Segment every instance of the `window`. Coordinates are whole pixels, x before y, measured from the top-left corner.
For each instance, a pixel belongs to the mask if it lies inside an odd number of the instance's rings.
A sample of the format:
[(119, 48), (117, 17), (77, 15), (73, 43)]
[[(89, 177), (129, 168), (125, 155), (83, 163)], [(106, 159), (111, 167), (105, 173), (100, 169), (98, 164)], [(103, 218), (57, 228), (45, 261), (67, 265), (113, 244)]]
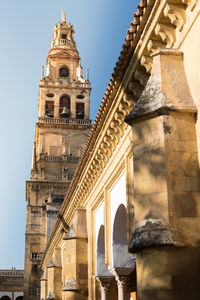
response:
[(52, 98), (50, 97), (54, 97), (54, 94), (52, 93), (47, 93), (46, 96)]
[(54, 117), (54, 102), (52, 101), (46, 101), (45, 106), (45, 117)]
[(70, 108), (71, 110), (70, 101), (70, 97), (67, 95), (63, 95), (60, 99), (60, 107), (59, 114), (60, 112), (60, 117), (64, 117), (65, 118), (70, 116)]
[(75, 97), (79, 99), (84, 99), (86, 97), (82, 94), (79, 94)]
[(65, 67), (61, 67), (59, 71), (59, 77), (64, 78), (69, 77), (69, 71), (68, 67), (64, 66)]
[(84, 103), (76, 103), (76, 118), (79, 119), (84, 119)]
[(61, 37), (61, 39), (66, 39), (67, 37), (67, 35), (66, 34), (62, 34)]

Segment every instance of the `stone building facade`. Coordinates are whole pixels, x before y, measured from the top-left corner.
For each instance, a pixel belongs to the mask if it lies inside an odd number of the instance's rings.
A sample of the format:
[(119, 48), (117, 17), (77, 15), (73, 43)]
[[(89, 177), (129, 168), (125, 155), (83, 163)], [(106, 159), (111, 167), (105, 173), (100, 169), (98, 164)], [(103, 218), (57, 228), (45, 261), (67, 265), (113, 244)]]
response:
[[(41, 281), (41, 299), (82, 299), (123, 300), (137, 297), (137, 300), (174, 300), (199, 299), (200, 295), (200, 180), (199, 166), (200, 142), (199, 115), (200, 83), (199, 53), (200, 45), (199, 35), (200, 29), (200, 2), (196, 0), (142, 0), (127, 33), (122, 51), (109, 83), (90, 133), (81, 159), (78, 165), (41, 261), (42, 276)], [(63, 226), (62, 219), (67, 224), (67, 228)]]
[[(90, 95), (91, 89), (87, 74), (87, 79), (83, 78), (79, 54), (74, 39), (74, 30), (72, 25), (66, 22), (66, 17), (63, 11), (62, 21), (55, 25), (53, 33), (53, 39), (47, 59), (46, 72), (45, 75), (43, 66), (39, 88), (38, 106), (39, 116), (35, 130), (31, 175), (30, 179), (26, 184), (26, 198), (27, 202), (25, 256), (25, 299), (30, 300), (34, 299), (39, 299), (39, 280), (41, 276), (39, 265), (51, 232), (68, 189), (75, 170), (91, 127), (90, 112)], [(61, 218), (64, 230), (68, 227), (63, 218)]]
[(17, 270), (14, 268), (5, 270), (0, 270), (0, 299), (3, 300), (23, 300), (24, 298), (24, 270)]

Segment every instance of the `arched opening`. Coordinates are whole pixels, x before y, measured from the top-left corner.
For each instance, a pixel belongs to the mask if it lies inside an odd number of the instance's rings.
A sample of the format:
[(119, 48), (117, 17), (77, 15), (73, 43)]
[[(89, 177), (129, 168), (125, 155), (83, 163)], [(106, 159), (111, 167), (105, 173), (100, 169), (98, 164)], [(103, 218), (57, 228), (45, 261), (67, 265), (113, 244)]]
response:
[(12, 299), (8, 296), (6, 295), (2, 297), (1, 296), (0, 300), (10, 300)]
[(122, 204), (120, 204), (117, 210), (114, 221), (113, 230), (113, 244), (112, 242), (113, 249), (113, 266), (116, 268), (123, 268), (121, 267), (129, 268), (133, 267), (134, 263), (134, 259), (132, 255), (128, 253), (127, 236), (127, 214), (125, 206)]
[(84, 119), (84, 103), (76, 103), (76, 118), (79, 119)]
[(52, 117), (50, 118), (54, 117), (54, 101), (46, 101), (45, 106), (45, 117)]
[(60, 107), (59, 111), (60, 117), (64, 117), (65, 118), (70, 116), (71, 105), (70, 101), (70, 97), (67, 95), (63, 95), (60, 99), (60, 103), (59, 107)]
[(23, 296), (19, 296), (14, 300), (23, 300), (25, 298)]
[(105, 240), (104, 225), (101, 225), (100, 229), (99, 230), (97, 242), (97, 248), (96, 265), (97, 263), (96, 268), (97, 276), (112, 276), (112, 274), (108, 271), (108, 267), (105, 263)]
[(59, 77), (61, 78), (65, 78), (69, 77), (69, 70), (67, 66), (64, 66), (60, 68), (59, 71)]
[(104, 225), (101, 225), (99, 231), (97, 240), (97, 244), (96, 263), (96, 274), (99, 281), (102, 285), (106, 284), (107, 286), (107, 293), (108, 299), (116, 300), (118, 299), (117, 294), (117, 287), (116, 282), (113, 275), (108, 271), (108, 267), (105, 263), (105, 236)]

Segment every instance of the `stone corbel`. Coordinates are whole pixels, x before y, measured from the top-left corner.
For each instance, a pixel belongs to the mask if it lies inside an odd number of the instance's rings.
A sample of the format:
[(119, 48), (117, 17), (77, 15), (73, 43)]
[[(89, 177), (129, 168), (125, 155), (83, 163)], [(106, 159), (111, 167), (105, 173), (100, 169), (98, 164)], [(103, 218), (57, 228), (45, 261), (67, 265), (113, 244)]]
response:
[(96, 170), (98, 177), (101, 171), (101, 166), (99, 162), (100, 161), (96, 159), (96, 155), (93, 161), (93, 165)]
[(125, 104), (126, 102), (128, 106), (131, 110), (136, 103), (137, 101), (137, 99), (134, 95), (133, 93), (129, 93), (128, 91), (126, 92), (125, 93), (123, 97), (123, 101)]
[(123, 119), (124, 117), (130, 110), (130, 108), (127, 103), (122, 101), (119, 105), (119, 108), (118, 106), (120, 113), (124, 114), (123, 115)]
[(158, 50), (164, 48), (165, 48), (165, 43), (161, 41), (151, 40), (150, 39), (147, 45), (148, 52), (149, 51), (153, 53)]
[[(138, 98), (141, 94), (143, 90), (142, 86), (140, 85), (138, 81), (135, 81), (131, 80), (128, 86), (128, 90), (135, 96)], [(149, 56), (148, 58), (152, 61), (152, 60)], [(145, 65), (144, 67), (147, 69)], [(141, 64), (143, 65), (142, 62)]]
[(117, 136), (117, 142), (118, 144), (119, 140), (123, 133), (120, 127), (118, 122), (113, 120), (111, 123), (111, 128), (114, 129), (115, 133), (116, 138)]
[(158, 23), (155, 28), (155, 34), (158, 36), (160, 36), (161, 40), (166, 43), (166, 48), (171, 48), (173, 46), (175, 39), (175, 31), (173, 27), (169, 25), (161, 23)]
[(115, 136), (115, 130), (111, 128), (108, 128), (107, 132), (108, 136), (108, 138), (109, 136), (111, 140), (114, 148), (116, 147), (118, 140)]
[(166, 4), (166, 5), (163, 12), (165, 17), (169, 17), (171, 24), (175, 25), (178, 29), (180, 31), (181, 31), (185, 23), (185, 9), (183, 7), (175, 5), (176, 4)]
[(106, 159), (107, 160), (108, 160), (112, 153), (111, 150), (110, 150), (105, 142), (102, 142), (100, 146), (100, 148), (104, 151)]
[(112, 148), (112, 151), (114, 151), (115, 147), (113, 142), (110, 136), (108, 135), (107, 134), (104, 138), (104, 142), (108, 145), (107, 146)]
[(114, 116), (114, 118), (119, 124), (120, 126), (122, 124), (124, 115), (123, 114), (122, 112), (117, 111)]
[[(149, 73), (151, 73), (152, 66), (153, 62), (153, 60), (150, 56), (144, 55), (141, 57), (141, 62), (140, 60), (141, 65), (145, 67), (146, 71)], [(129, 88), (133, 93), (133, 90), (131, 89), (131, 85)], [(139, 94), (138, 97), (140, 96)]]
[(141, 69), (137, 69), (134, 74), (135, 79), (139, 81), (142, 86), (145, 87), (149, 77), (145, 71)]

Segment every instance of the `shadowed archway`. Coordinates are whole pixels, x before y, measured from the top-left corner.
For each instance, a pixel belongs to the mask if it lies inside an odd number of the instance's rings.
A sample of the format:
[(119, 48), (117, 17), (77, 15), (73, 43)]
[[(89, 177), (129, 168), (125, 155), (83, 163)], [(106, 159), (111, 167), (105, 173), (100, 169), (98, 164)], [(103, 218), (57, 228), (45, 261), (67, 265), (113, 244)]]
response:
[(135, 265), (135, 260), (133, 256), (129, 253), (128, 254), (127, 235), (127, 216), (126, 207), (122, 204), (120, 204), (116, 212), (116, 213), (113, 226), (113, 239), (112, 243), (113, 249), (113, 266), (116, 268), (131, 268)]

